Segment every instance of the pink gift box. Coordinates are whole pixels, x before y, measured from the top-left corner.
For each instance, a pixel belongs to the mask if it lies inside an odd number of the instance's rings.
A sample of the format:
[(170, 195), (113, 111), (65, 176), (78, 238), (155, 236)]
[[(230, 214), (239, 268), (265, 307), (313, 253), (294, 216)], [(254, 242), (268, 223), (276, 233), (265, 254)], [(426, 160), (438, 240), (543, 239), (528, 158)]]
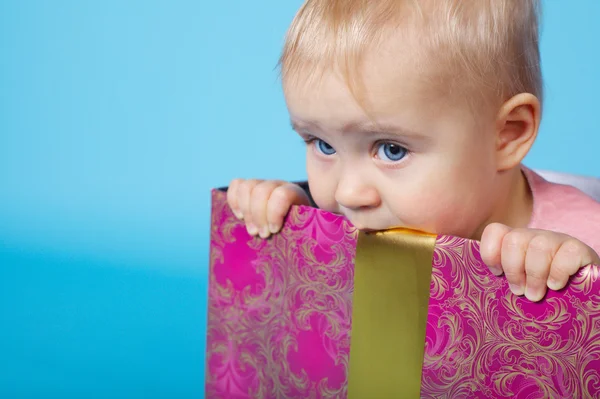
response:
[[(224, 191), (214, 190), (212, 196), (212, 212), (207, 352), (206, 398), (386, 398), (390, 397), (457, 398), (600, 398), (600, 294), (599, 267), (588, 266), (573, 277), (568, 287), (560, 292), (549, 292), (543, 301), (534, 303), (510, 293), (505, 279), (493, 276), (481, 260), (476, 241), (447, 236), (435, 237), (431, 269), (427, 282), (429, 288), (425, 311), (424, 338), (421, 342), (422, 359), (409, 381), (418, 383), (418, 392), (406, 393), (402, 387), (384, 393), (382, 382), (353, 384), (353, 379), (360, 380), (363, 373), (380, 366), (377, 353), (371, 356), (367, 347), (356, 348), (352, 345), (366, 345), (353, 329), (353, 303), (360, 277), (355, 268), (359, 232), (343, 217), (308, 207), (292, 207), (282, 232), (267, 240), (249, 237), (243, 224), (229, 211)], [(394, 366), (385, 366), (383, 380), (407, 378), (402, 370), (417, 366), (404, 364), (409, 357), (400, 353)], [(396, 303), (399, 297), (381, 298), (374, 292), (375, 297), (391, 309), (414, 308), (414, 303)], [(381, 344), (394, 351), (401, 342), (388, 337), (387, 331), (370, 331), (371, 337), (381, 333)], [(374, 363), (366, 366), (352, 357), (370, 355)], [(401, 263), (392, 278), (404, 279), (405, 272)], [(385, 316), (393, 321), (398, 312), (391, 311)]]

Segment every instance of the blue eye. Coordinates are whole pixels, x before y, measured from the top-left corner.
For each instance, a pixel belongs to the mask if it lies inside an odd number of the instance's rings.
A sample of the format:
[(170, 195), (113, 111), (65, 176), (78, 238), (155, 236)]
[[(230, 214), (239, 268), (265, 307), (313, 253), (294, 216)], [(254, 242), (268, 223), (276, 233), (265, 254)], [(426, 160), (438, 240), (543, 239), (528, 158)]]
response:
[(377, 154), (378, 157), (384, 161), (397, 162), (401, 160), (408, 154), (408, 150), (401, 146), (396, 144), (390, 143), (382, 143), (379, 147)]
[(315, 143), (316, 147), (318, 151), (325, 155), (332, 155), (336, 153), (335, 149), (330, 145), (324, 141), (316, 138)]

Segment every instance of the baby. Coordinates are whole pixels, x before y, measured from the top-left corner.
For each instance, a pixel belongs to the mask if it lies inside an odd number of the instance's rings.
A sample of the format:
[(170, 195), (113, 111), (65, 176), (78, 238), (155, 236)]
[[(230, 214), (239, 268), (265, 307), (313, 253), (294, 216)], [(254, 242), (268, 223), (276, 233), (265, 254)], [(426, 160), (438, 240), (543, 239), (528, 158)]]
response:
[(293, 128), (307, 144), (307, 170), (311, 199), (300, 186), (281, 181), (233, 180), (228, 191), (228, 202), (236, 216), (245, 221), (249, 234), (266, 238), (278, 232), (291, 205), (315, 205), (324, 210), (344, 215), (359, 229), (369, 231), (402, 226), (438, 234), (445, 234), (480, 240), (482, 258), (496, 276), (504, 273), (513, 293), (539, 302), (548, 288), (559, 291), (580, 268), (600, 261), (600, 204), (573, 187), (551, 184), (521, 164), (537, 137), (541, 117), (542, 82), (538, 38), (538, 0), (307, 0), (296, 16), (289, 31), (281, 60), (283, 88)]

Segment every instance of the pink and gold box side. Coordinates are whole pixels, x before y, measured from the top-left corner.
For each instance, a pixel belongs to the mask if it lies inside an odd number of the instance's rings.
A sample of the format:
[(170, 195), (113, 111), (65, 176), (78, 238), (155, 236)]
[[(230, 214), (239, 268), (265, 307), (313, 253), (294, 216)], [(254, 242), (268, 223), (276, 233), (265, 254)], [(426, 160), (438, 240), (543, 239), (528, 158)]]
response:
[[(212, 211), (207, 353), (206, 398), (344, 398), (352, 396), (350, 378), (355, 266), (359, 232), (343, 217), (308, 207), (293, 207), (281, 233), (265, 240), (248, 236), (244, 226), (228, 209), (224, 191), (214, 190), (212, 200)], [(542, 302), (533, 303), (511, 294), (504, 279), (493, 276), (480, 259), (478, 242), (449, 236), (437, 236), (433, 250), (420, 385), (420, 398), (569, 398), (600, 397), (600, 286), (598, 266), (588, 266), (573, 278), (568, 288), (560, 292), (550, 292)]]

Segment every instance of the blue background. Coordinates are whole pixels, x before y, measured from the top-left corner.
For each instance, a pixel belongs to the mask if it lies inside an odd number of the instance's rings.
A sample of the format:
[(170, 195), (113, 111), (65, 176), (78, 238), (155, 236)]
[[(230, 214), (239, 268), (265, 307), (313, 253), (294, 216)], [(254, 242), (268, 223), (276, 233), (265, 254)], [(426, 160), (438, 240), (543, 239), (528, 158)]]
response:
[[(301, 1), (75, 1), (0, 0), (0, 398), (200, 398), (203, 392), (210, 188), (227, 184), (233, 177), (304, 178), (303, 144), (290, 130), (275, 67), (286, 28)], [(528, 166), (599, 176), (596, 156), (600, 142), (597, 94), (600, 89), (598, 44), (600, 1), (546, 1), (542, 47), (547, 92), (545, 115), (540, 138), (527, 160)]]

